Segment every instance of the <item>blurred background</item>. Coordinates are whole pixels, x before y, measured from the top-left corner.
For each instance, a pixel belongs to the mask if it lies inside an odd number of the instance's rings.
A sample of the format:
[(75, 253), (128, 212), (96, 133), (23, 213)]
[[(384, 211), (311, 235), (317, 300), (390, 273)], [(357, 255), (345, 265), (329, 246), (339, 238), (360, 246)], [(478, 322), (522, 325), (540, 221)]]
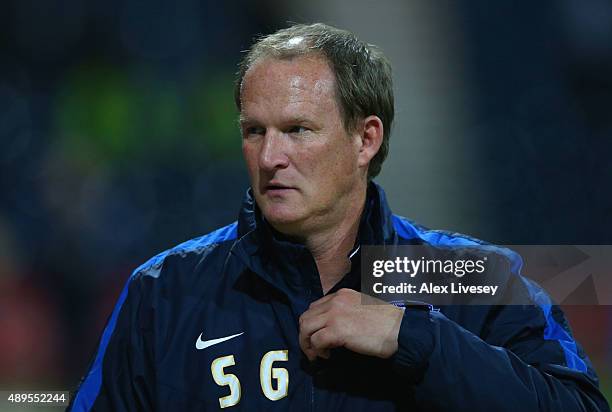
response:
[[(537, 2), (312, 0), (308, 2), (270, 0), (254, 2), (244, 0), (214, 1), (59, 0), (55, 1), (5, 0), (0, 8), (0, 388), (74, 390), (84, 372), (123, 283), (136, 266), (160, 251), (235, 220), (248, 180), (242, 160), (231, 87), (239, 59), (255, 35), (271, 32), (292, 22), (322, 21), (352, 30), (365, 41), (379, 45), (393, 63), (397, 112), (389, 156), (377, 181), (384, 186), (394, 211), (430, 227), (458, 231), (501, 244), (612, 244), (612, 3), (606, 0), (561, 0)], [(595, 365), (608, 398), (612, 400), (612, 306), (566, 307), (574, 331)]]

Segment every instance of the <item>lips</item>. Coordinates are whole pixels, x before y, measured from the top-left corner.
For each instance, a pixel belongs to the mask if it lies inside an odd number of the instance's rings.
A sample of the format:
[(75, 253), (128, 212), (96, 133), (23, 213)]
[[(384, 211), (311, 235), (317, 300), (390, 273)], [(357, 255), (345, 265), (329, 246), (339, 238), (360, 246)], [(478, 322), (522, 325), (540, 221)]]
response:
[(281, 192), (283, 191), (295, 189), (296, 188), (281, 183), (272, 181), (268, 183), (268, 184), (264, 186), (264, 192)]

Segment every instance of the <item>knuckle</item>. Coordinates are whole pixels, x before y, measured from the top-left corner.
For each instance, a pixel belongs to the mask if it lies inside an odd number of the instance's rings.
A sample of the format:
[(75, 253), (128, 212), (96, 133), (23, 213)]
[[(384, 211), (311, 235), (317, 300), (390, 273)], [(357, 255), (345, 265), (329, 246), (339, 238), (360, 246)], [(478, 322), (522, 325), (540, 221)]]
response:
[(344, 298), (349, 298), (358, 292), (348, 288), (343, 288), (339, 290), (339, 295), (343, 297)]
[(321, 333), (319, 333), (310, 337), (309, 342), (310, 340), (310, 348), (315, 349), (319, 348), (321, 340), (320, 334)]
[(312, 345), (316, 348), (322, 348), (328, 345), (328, 343), (330, 339), (329, 332), (325, 330), (323, 330), (311, 337), (311, 341)]
[(338, 331), (342, 330), (343, 324), (344, 326), (344, 321), (338, 317), (333, 317), (333, 318), (329, 320), (328, 325), (329, 328), (334, 331)]
[(328, 342), (330, 338), (330, 334), (329, 330), (325, 329), (322, 329), (311, 337), (312, 344), (318, 348), (324, 347)]
[(306, 337), (301, 337), (299, 340), (299, 344), (302, 349), (308, 349), (312, 346), (311, 345), (310, 339), (304, 338)]

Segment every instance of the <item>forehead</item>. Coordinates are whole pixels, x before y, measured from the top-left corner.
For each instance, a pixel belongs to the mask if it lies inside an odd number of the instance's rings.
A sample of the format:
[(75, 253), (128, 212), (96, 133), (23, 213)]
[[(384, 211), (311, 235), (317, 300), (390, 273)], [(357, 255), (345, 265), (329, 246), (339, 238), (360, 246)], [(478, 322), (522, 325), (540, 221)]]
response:
[(289, 109), (299, 106), (303, 109), (307, 106), (317, 106), (335, 104), (335, 77), (325, 58), (317, 55), (307, 55), (288, 59), (264, 58), (256, 62), (245, 74), (241, 89), (241, 104), (243, 113), (259, 108), (282, 107)]

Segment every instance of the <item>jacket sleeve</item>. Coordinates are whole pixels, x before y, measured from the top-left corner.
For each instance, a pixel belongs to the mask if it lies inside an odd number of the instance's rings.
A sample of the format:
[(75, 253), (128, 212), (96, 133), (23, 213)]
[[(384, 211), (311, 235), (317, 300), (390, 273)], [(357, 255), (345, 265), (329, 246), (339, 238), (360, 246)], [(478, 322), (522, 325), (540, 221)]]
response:
[(142, 289), (143, 277), (134, 274), (124, 287), (100, 339), (99, 346), (88, 372), (83, 378), (68, 410), (75, 411), (111, 411), (152, 410), (149, 383), (153, 374), (152, 365), (152, 350), (146, 342), (147, 326), (146, 311), (142, 309), (144, 299)]
[(396, 369), (413, 384), (416, 402), (423, 410), (434, 411), (610, 411), (609, 406), (598, 388), (598, 379), (579, 345), (574, 341), (560, 309), (555, 306), (508, 305), (491, 307), (477, 306), (463, 307), (460, 311), (464, 316), (471, 311), (481, 316), (483, 323), (481, 338), (438, 311), (425, 311), (406, 308), (398, 338), (399, 348), (393, 359)]

